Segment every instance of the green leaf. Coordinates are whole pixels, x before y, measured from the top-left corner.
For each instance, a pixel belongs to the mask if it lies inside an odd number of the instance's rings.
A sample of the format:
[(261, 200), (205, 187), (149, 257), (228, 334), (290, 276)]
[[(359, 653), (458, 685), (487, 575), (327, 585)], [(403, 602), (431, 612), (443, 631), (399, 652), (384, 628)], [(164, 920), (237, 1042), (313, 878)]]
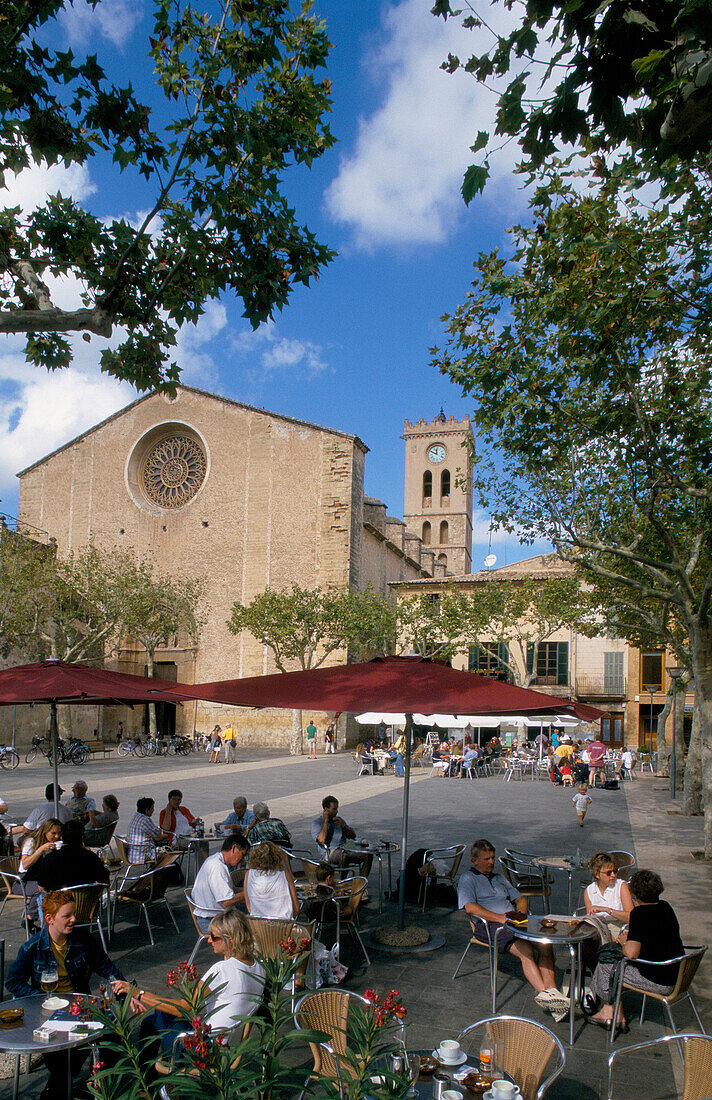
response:
[(479, 131), (475, 143), (470, 148), (473, 153), (476, 153), (485, 147), (489, 140), (489, 133), (485, 131)]
[(489, 166), (486, 164), (481, 166), (475, 165), (471, 165), (467, 170), (464, 177), (462, 187), (462, 196), (467, 206), (475, 196), (483, 191), (486, 182), (489, 177)]

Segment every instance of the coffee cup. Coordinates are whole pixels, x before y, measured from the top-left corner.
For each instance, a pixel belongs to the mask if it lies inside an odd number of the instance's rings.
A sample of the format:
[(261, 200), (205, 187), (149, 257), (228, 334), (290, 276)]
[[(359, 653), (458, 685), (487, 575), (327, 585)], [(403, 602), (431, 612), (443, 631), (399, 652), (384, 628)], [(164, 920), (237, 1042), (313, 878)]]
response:
[(439, 1056), (442, 1062), (451, 1064), (457, 1062), (460, 1056), (460, 1045), (458, 1041), (454, 1040), (443, 1040), (438, 1049)]
[(441, 1096), (441, 1100), (462, 1100), (462, 1094), (457, 1090), (452, 1089), (442, 1090)]
[(63, 841), (59, 840), (60, 841), (55, 841), (54, 844), (56, 850), (60, 850), (63, 846)]
[(516, 1084), (503, 1079), (492, 1080), (491, 1092), (492, 1091), (493, 1100), (514, 1100), (518, 1090)]

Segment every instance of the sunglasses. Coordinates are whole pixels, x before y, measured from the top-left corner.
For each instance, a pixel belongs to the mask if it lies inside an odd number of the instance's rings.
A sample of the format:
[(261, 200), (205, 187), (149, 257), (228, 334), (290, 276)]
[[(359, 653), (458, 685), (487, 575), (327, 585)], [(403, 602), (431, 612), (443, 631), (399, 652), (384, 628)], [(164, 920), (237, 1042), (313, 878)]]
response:
[(222, 942), (223, 938), (219, 935), (209, 931), (208, 936), (209, 941), (214, 942)]

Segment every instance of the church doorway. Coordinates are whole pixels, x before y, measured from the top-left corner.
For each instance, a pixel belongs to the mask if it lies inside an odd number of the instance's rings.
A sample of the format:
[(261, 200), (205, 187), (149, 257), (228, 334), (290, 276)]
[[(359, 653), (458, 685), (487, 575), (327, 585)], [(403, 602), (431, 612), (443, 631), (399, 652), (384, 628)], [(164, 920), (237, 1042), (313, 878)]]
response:
[[(149, 705), (155, 706), (156, 714), (156, 726), (159, 738), (171, 739), (175, 734), (176, 728), (176, 704), (164, 702), (157, 702), (153, 704), (145, 704), (144, 712), (143, 732), (147, 737), (150, 729), (149, 720)], [(168, 681), (177, 682), (177, 666), (175, 662), (154, 662), (154, 676)], [(148, 667), (144, 666), (143, 675), (148, 677)]]

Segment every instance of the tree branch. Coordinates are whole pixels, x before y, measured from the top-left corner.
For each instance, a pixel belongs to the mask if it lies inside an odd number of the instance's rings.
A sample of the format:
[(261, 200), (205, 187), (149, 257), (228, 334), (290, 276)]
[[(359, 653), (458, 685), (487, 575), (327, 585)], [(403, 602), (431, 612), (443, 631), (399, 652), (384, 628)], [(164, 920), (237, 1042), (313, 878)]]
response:
[(0, 312), (0, 334), (48, 332), (63, 332), (90, 331), (99, 336), (110, 337), (112, 332), (113, 320), (111, 315), (99, 307), (67, 311), (50, 306), (34, 310), (17, 310)]

